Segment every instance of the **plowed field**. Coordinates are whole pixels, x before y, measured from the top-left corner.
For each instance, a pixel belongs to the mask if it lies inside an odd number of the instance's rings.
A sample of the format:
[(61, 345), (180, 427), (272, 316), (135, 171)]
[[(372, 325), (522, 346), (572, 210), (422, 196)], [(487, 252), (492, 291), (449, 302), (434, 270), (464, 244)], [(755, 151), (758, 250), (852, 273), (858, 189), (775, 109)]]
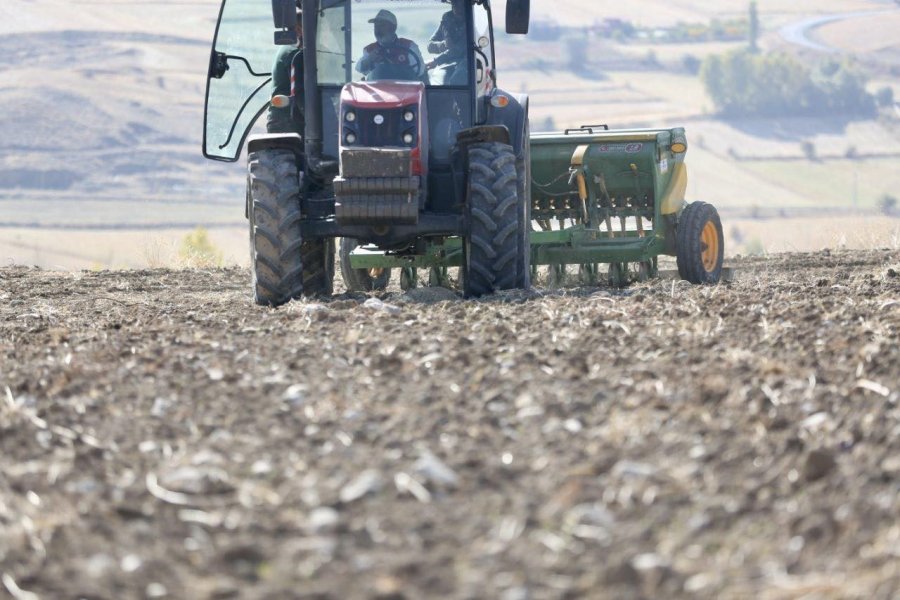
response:
[(782, 255), (732, 261), (738, 279), (712, 288), (663, 279), (617, 291), (604, 288), (541, 289), (465, 302), (446, 289), (296, 302), (277, 310), (252, 306), (246, 270), (57, 273), (23, 268), (0, 268), (0, 593), (20, 598), (425, 598), (896, 598), (900, 586), (900, 251)]

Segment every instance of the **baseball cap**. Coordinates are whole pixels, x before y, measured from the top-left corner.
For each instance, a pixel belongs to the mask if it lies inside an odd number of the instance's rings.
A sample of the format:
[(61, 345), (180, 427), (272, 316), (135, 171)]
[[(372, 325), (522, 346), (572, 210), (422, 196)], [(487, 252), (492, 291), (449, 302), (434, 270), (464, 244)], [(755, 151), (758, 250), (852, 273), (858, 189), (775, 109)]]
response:
[(368, 23), (373, 23), (379, 20), (387, 21), (397, 27), (397, 21), (396, 17), (392, 12), (382, 9), (377, 14), (374, 18), (369, 20)]

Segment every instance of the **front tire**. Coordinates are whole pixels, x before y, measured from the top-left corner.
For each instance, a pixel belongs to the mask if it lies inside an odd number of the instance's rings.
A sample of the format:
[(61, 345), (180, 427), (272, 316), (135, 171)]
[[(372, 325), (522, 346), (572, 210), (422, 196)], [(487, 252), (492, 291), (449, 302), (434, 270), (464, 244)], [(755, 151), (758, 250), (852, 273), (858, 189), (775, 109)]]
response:
[(248, 167), (248, 213), (250, 228), (250, 245), (252, 284), (254, 301), (259, 305), (279, 306), (304, 295), (331, 294), (334, 270), (334, 241), (322, 239), (303, 240), (301, 232), (302, 215), (300, 205), (299, 170), (294, 153), (288, 150), (266, 149), (249, 154)]
[(522, 242), (522, 228), (525, 215), (521, 205), (515, 155), (511, 146), (501, 143), (475, 143), (469, 147), (469, 180), (467, 209), (468, 233), (464, 241), (464, 292), (466, 297), (478, 297), (498, 291), (525, 287), (520, 277)]
[(681, 278), (696, 285), (718, 283), (721, 278), (724, 254), (724, 239), (721, 221), (717, 210), (710, 204), (703, 202), (695, 202), (686, 206), (678, 220), (676, 235), (676, 250), (678, 271)]

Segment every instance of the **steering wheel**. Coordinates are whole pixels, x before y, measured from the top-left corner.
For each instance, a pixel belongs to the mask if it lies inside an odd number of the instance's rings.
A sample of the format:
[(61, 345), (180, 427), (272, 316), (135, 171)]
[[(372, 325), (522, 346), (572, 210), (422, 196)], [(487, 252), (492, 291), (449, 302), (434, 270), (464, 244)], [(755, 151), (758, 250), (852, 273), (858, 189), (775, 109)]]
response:
[(385, 79), (412, 80), (419, 80), (420, 76), (418, 74), (422, 67), (421, 59), (412, 50), (412, 48), (404, 48), (408, 61), (399, 63), (391, 62), (386, 59), (379, 63), (366, 75), (365, 80), (370, 81)]
[(417, 75), (419, 73), (423, 66), (420, 58), (413, 52), (412, 53), (412, 48), (406, 48), (406, 52), (408, 59), (407, 64), (412, 70), (413, 68), (413, 73)]

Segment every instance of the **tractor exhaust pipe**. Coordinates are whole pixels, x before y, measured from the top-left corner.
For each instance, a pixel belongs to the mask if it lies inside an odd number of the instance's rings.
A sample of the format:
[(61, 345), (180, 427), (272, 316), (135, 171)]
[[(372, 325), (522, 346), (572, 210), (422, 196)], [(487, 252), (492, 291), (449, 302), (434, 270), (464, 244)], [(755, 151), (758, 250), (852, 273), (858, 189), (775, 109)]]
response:
[(303, 57), (304, 73), (303, 83), (304, 89), (305, 135), (305, 150), (308, 167), (312, 172), (317, 174), (321, 171), (323, 130), (322, 121), (321, 100), (317, 85), (317, 65), (316, 48), (317, 42), (318, 0), (302, 0)]

